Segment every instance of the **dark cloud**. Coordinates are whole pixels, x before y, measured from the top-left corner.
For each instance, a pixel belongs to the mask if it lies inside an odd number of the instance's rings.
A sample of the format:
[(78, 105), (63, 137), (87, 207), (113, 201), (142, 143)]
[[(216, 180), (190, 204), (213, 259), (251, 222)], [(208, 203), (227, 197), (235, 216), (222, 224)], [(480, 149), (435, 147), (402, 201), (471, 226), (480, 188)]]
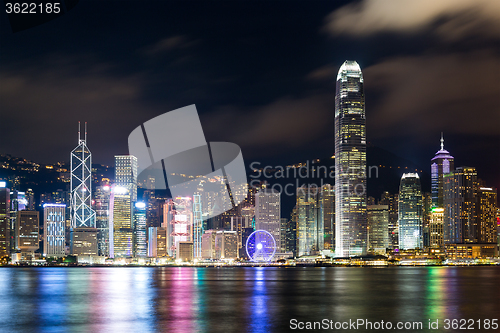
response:
[(306, 77), (307, 80), (318, 81), (328, 80), (335, 79), (335, 77), (338, 71), (338, 68), (336, 68), (332, 65), (327, 65), (312, 71)]
[(377, 94), (377, 102), (370, 106), (370, 114), (372, 119), (377, 122), (377, 126), (372, 128), (371, 135), (373, 139), (406, 134), (414, 135), (425, 141), (425, 134), (439, 132), (446, 128), (448, 132), (481, 135), (497, 135), (500, 121), (500, 79), (498, 75), (500, 67), (500, 59), (495, 53), (486, 51), (460, 54), (434, 55), (399, 57), (386, 60), (363, 70), (367, 95)]
[(176, 49), (181, 49), (190, 47), (196, 44), (196, 41), (190, 40), (187, 36), (181, 35), (176, 35), (168, 38), (164, 38), (155, 43), (144, 48), (143, 51), (146, 55), (152, 56), (156, 56), (169, 51)]
[(148, 112), (155, 112), (145, 108), (141, 100), (145, 84), (144, 78), (140, 74), (115, 76), (109, 73), (108, 67), (104, 64), (97, 64), (82, 71), (77, 57), (73, 63), (65, 56), (66, 61), (53, 67), (49, 61), (40, 66), (26, 65), (24, 69), (16, 68), (9, 70), (3, 68), (0, 72), (0, 109), (9, 111), (3, 112), (0, 130), (4, 136), (12, 140), (0, 140), (0, 151), (29, 158), (41, 162), (53, 162), (54, 158), (65, 161), (71, 149), (77, 142), (77, 121), (89, 122), (89, 145), (94, 153), (94, 159), (109, 163), (112, 158), (109, 154), (110, 147), (121, 150), (114, 153), (126, 153), (126, 142), (128, 135), (133, 128), (132, 124), (139, 124), (149, 118)]
[(333, 35), (369, 36), (383, 32), (406, 33), (415, 33), (432, 27), (438, 35), (446, 39), (454, 39), (466, 37), (473, 32), (500, 37), (500, 2), (496, 0), (442, 0), (438, 1), (432, 0), (406, 1), (378, 0), (363, 0), (365, 1), (351, 3), (336, 10), (327, 17), (324, 30)]
[(258, 151), (261, 156), (279, 154), (309, 147), (313, 143), (332, 130), (333, 126), (334, 94), (315, 94), (302, 98), (283, 97), (269, 104), (245, 109), (245, 110), (235, 107), (226, 106), (219, 109), (202, 117), (203, 124), (208, 137), (237, 143), (251, 153)]

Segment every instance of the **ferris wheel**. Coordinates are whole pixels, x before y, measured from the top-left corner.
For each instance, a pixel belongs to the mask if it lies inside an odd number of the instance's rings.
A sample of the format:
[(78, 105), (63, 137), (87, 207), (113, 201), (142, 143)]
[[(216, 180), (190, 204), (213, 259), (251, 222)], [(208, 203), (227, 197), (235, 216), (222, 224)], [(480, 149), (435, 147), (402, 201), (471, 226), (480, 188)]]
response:
[(274, 238), (268, 231), (262, 230), (255, 230), (248, 238), (246, 244), (246, 251), (248, 256), (251, 261), (270, 261), (273, 257), (276, 251), (276, 242)]

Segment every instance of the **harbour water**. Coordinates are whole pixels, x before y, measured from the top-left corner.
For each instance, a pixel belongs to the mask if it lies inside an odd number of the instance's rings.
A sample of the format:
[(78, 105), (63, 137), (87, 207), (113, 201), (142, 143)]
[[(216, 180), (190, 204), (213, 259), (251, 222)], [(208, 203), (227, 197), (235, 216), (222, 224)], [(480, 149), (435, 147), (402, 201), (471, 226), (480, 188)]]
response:
[[(191, 332), (286, 332), (319, 322), (325, 327), (327, 321), (330, 326), (324, 331), (345, 331), (368, 332), (378, 331), (411, 332), (451, 332), (460, 330), (446, 329), (445, 319), (469, 320), (477, 332), (486, 332), (485, 328), (478, 329), (478, 324), (484, 324), (487, 320), (500, 319), (500, 267), (394, 267), (386, 268), (319, 267), (297, 268), (264, 267), (230, 268), (155, 267), (68, 267), (15, 268), (1, 267), (0, 272), (0, 331), (5, 332)], [(335, 329), (335, 325), (359, 320), (374, 323), (422, 322), (422, 328), (382, 330), (361, 326), (356, 329)], [(434, 324), (438, 319), (438, 329), (429, 329), (429, 320)]]

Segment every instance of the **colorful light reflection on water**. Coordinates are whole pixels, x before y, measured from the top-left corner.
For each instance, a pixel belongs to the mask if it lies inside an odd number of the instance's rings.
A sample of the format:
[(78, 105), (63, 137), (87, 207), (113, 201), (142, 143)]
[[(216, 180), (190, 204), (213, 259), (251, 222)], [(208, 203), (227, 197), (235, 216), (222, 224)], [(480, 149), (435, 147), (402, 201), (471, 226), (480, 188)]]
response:
[(421, 321), (425, 324), (430, 319), (461, 318), (465, 319), (498, 318), (500, 286), (497, 281), (500, 271), (499, 267), (468, 267), (348, 268), (274, 268), (268, 267), (240, 268), (146, 267), (110, 267), (106, 268), (0, 268), (0, 324), (4, 332), (205, 332), (275, 332), (288, 331), (290, 319), (295, 318), (301, 321), (319, 321), (326, 318), (335, 321), (363, 318), (372, 321)]

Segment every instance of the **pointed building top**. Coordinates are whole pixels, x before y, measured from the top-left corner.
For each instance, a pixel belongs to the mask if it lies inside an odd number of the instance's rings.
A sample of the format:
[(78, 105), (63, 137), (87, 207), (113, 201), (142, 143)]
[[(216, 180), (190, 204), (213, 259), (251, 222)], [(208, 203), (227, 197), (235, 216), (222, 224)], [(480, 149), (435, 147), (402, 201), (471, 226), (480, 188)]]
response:
[(82, 140), (81, 131), (81, 123), (82, 122), (78, 121), (78, 144), (80, 145), (82, 142), (86, 144), (87, 136), (87, 122), (84, 123), (84, 136)]
[(347, 76), (360, 78), (360, 81), (363, 82), (363, 78), (361, 69), (359, 65), (356, 61), (350, 60), (346, 60), (342, 65), (339, 70), (337, 77), (337, 81), (342, 78), (346, 78)]
[(438, 159), (453, 159), (453, 158), (448, 151), (444, 149), (444, 139), (443, 132), (441, 132), (440, 147), (441, 149), (437, 152), (436, 153), (434, 157), (431, 161)]

